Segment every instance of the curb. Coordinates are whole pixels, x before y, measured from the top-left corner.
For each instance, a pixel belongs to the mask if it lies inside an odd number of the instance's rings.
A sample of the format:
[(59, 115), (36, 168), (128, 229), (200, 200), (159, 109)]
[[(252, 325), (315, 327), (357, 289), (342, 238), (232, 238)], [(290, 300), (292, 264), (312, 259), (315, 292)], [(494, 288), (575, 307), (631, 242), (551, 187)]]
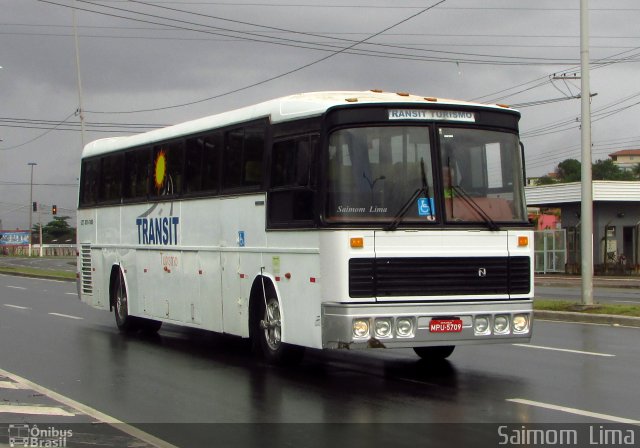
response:
[(594, 314), (574, 312), (556, 311), (534, 310), (534, 318), (542, 320), (558, 321), (584, 323), (590, 323), (607, 325), (633, 327), (640, 328), (640, 317), (625, 316), (605, 314)]

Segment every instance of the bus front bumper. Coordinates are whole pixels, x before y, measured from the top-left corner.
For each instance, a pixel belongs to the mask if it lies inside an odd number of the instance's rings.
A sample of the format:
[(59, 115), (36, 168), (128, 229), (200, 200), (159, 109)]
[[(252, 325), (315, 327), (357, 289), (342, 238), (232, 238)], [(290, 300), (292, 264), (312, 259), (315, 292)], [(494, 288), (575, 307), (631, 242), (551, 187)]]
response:
[(397, 348), (498, 343), (530, 342), (532, 333), (532, 300), (477, 301), (428, 303), (370, 303), (364, 304), (326, 303), (322, 304), (322, 348), (335, 349)]

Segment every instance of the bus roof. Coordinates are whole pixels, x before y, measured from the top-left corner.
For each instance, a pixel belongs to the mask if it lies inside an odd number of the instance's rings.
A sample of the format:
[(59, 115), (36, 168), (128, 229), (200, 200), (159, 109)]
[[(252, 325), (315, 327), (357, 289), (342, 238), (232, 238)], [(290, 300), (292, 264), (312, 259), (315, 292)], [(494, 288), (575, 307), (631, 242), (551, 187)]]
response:
[(82, 154), (83, 158), (153, 143), (218, 128), (262, 118), (268, 118), (274, 123), (317, 116), (321, 115), (331, 107), (348, 105), (404, 103), (417, 104), (433, 104), (457, 106), (470, 106), (504, 110), (506, 106), (481, 104), (455, 100), (421, 96), (404, 93), (383, 92), (378, 90), (368, 91), (327, 91), (295, 94), (271, 100), (254, 105), (142, 133), (129, 136), (106, 138), (93, 141), (86, 145)]

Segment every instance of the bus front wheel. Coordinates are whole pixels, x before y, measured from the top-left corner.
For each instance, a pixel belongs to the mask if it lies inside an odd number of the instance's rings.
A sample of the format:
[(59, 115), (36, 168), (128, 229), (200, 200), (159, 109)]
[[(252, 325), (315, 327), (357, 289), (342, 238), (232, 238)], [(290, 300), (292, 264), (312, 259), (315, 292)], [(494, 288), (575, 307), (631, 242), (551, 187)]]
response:
[(304, 348), (297, 346), (284, 343), (281, 339), (281, 314), (279, 301), (272, 297), (265, 300), (261, 298), (258, 299), (259, 308), (257, 318), (253, 320), (254, 349), (268, 362), (274, 364), (286, 364), (296, 362), (300, 360), (304, 353)]
[(426, 360), (430, 360), (434, 361), (446, 359), (454, 352), (455, 346), (434, 346), (432, 347), (414, 347), (413, 349), (416, 354), (421, 358)]

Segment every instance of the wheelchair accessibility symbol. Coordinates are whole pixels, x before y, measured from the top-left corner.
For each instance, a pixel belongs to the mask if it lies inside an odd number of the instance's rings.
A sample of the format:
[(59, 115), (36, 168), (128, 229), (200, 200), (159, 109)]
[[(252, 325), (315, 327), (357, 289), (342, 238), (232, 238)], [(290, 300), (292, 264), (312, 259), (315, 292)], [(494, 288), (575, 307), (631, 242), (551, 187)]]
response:
[(418, 198), (418, 216), (426, 216), (431, 217), (433, 220), (434, 218), (433, 198)]

